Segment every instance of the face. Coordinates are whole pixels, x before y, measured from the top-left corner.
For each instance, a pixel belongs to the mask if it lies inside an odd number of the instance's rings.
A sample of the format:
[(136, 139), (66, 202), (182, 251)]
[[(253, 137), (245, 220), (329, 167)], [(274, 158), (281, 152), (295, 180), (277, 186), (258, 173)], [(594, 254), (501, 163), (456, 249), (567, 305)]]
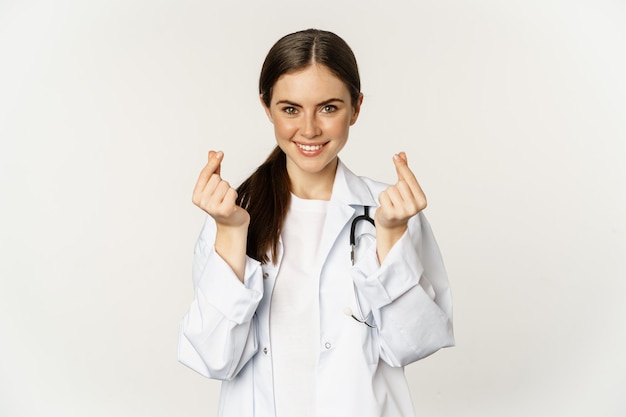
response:
[(337, 161), (337, 155), (347, 142), (350, 126), (357, 122), (362, 96), (354, 107), (346, 84), (323, 65), (312, 65), (304, 69), (282, 75), (273, 86), (270, 107), (264, 106), (269, 119), (273, 124), (278, 145), (287, 156), (287, 170), (292, 182), (297, 182), (299, 179), (318, 175), (322, 178), (334, 177)]

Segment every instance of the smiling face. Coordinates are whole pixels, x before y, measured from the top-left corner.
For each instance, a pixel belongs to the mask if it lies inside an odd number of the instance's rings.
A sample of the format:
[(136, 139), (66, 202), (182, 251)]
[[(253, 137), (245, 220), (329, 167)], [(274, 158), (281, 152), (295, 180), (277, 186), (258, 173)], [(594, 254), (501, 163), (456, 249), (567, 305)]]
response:
[(278, 145), (286, 155), (287, 169), (293, 188), (297, 189), (299, 184), (310, 184), (314, 181), (320, 181), (327, 187), (331, 188), (337, 163), (337, 155), (347, 142), (350, 126), (356, 122), (362, 98), (353, 106), (349, 92), (344, 82), (323, 65), (313, 64), (301, 70), (284, 74), (274, 84), (269, 108), (264, 104), (267, 115), (273, 124)]

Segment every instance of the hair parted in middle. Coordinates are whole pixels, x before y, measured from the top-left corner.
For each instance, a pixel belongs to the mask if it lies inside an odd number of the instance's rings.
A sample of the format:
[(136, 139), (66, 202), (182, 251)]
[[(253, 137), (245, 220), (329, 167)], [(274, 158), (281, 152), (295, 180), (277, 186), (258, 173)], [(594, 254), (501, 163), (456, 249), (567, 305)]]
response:
[[(277, 41), (268, 52), (262, 67), (259, 82), (259, 92), (265, 105), (270, 108), (273, 87), (282, 75), (304, 69), (313, 64), (323, 65), (345, 84), (350, 94), (352, 105), (357, 106), (361, 93), (360, 78), (356, 59), (349, 45), (340, 37), (332, 32), (315, 29), (308, 29), (286, 35)], [(290, 201), (290, 182), (286, 167), (286, 154), (277, 146), (255, 172), (239, 186), (237, 204), (249, 212), (250, 218), (247, 241), (247, 255), (263, 263), (277, 262), (279, 239)]]

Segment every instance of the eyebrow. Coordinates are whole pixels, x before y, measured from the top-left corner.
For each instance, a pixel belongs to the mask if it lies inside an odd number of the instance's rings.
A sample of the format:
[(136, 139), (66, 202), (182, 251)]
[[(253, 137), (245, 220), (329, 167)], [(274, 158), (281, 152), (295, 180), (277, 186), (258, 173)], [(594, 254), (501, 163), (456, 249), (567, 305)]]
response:
[[(326, 105), (335, 102), (339, 102), (344, 103), (344, 100), (343, 100), (339, 98), (332, 98), (323, 101), (315, 105), (318, 107)], [(302, 105), (296, 103), (288, 100), (280, 100), (275, 103), (275, 105), (285, 104), (296, 107), (302, 107)]]

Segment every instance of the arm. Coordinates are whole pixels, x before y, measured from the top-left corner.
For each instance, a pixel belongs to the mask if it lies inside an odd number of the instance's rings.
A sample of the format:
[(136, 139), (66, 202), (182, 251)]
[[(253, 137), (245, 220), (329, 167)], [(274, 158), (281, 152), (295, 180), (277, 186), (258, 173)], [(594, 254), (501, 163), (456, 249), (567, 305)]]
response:
[(416, 178), (408, 166), (406, 156), (403, 152), (393, 157), (399, 181), (379, 195), (380, 206), (376, 211), (376, 253), (362, 258), (362, 262), (353, 270), (353, 278), (360, 294), (371, 308), (377, 326), (381, 358), (393, 366), (402, 366), (432, 354), (440, 348), (454, 344), (451, 301), (446, 272), (431, 230), (421, 211), (426, 207), (426, 198)]
[(189, 310), (182, 320), (179, 333), (178, 356), (179, 361), (194, 370), (207, 377), (223, 380), (233, 379), (258, 349), (255, 312), (263, 294), (263, 279), (260, 264), (250, 258), (246, 258), (242, 283), (230, 266), (216, 251), (212, 243), (216, 236), (216, 224), (209, 216), (195, 247), (193, 270), (194, 297)]
[(246, 259), (246, 245), (248, 228), (250, 217), (246, 210), (236, 205), (237, 193), (220, 175), (223, 153), (210, 151), (207, 164), (201, 172), (193, 192), (192, 200), (194, 204), (201, 208), (214, 219), (217, 227), (215, 239), (215, 249), (231, 267), (239, 279), (243, 282)]
[(193, 270), (194, 298), (189, 311), (182, 320), (179, 337), (178, 357), (181, 362), (205, 376), (218, 379), (232, 379), (254, 354), (257, 348), (254, 314), (263, 294), (262, 273), (259, 263), (246, 256), (246, 240), (250, 214), (236, 204), (237, 192), (219, 176), (223, 153), (210, 151), (207, 164), (201, 172), (193, 192), (192, 202), (209, 214), (195, 248)]
[(377, 328), (371, 330), (378, 333), (381, 358), (391, 366), (403, 366), (428, 356), (441, 348), (454, 345), (452, 321), (452, 301), (446, 272), (435, 240), (426, 218), (420, 213), (409, 222), (407, 231), (396, 243), (389, 252), (383, 263), (379, 265), (373, 248), (355, 264), (352, 274), (359, 296), (370, 308)]
[(409, 220), (424, 209), (427, 204), (426, 198), (416, 178), (408, 166), (406, 154), (402, 152), (393, 156), (393, 161), (397, 172), (398, 182), (394, 185), (389, 187), (379, 195), (380, 207), (376, 210), (377, 252), (378, 259), (381, 264), (393, 246), (406, 232)]

